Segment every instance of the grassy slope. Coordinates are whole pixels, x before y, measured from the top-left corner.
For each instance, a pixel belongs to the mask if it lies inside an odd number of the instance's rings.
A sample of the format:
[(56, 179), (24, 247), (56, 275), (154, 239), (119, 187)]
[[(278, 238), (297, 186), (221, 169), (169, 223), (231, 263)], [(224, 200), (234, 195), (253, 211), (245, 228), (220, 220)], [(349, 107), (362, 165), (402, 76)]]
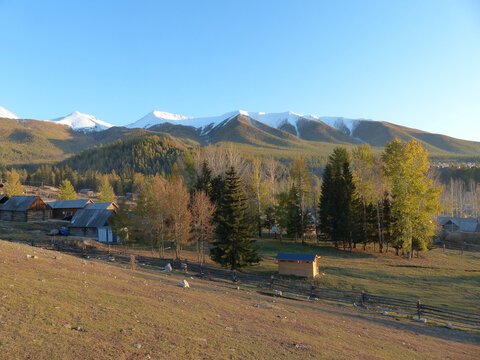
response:
[[(393, 252), (386, 254), (378, 254), (372, 251), (368, 252), (359, 251), (351, 253), (335, 249), (327, 244), (317, 247), (313, 244), (303, 245), (289, 241), (280, 242), (265, 238), (256, 242), (264, 261), (248, 270), (267, 275), (278, 270), (274, 258), (278, 252), (309, 253), (316, 253), (321, 256), (320, 269), (326, 275), (319, 278), (319, 286), (332, 288), (362, 290), (376, 294), (412, 300), (419, 299), (426, 304), (469, 310), (480, 313), (480, 253), (467, 253), (463, 255), (458, 251), (437, 249), (424, 253), (410, 261), (402, 257), (395, 256)], [(53, 222), (37, 223), (20, 223), (0, 221), (0, 233), (4, 238), (25, 241), (32, 240), (46, 242), (52, 240), (46, 234), (50, 229), (65, 225)], [(184, 251), (181, 256), (193, 261), (197, 261), (193, 244), (190, 251)], [(167, 253), (166, 257), (174, 257), (173, 252)], [(149, 250), (142, 255), (150, 256)]]
[[(354, 310), (348, 307), (283, 299), (272, 299), (247, 288), (236, 290), (227, 284), (205, 282), (198, 279), (189, 279), (192, 289), (181, 289), (175, 285), (182, 279), (181, 275), (145, 273), (63, 255), (22, 245), (0, 241), (0, 285), (1, 307), (0, 348), (2, 359), (21, 358), (143, 359), (147, 358), (264, 359), (278, 358), (299, 359), (311, 358), (360, 359), (430, 359), (441, 358), (470, 359), (480, 356), (480, 335), (402, 321)], [(38, 259), (26, 259), (26, 254), (35, 254)], [(135, 342), (142, 345), (140, 349), (134, 347)], [(69, 327), (81, 327), (80, 332)]]
[(463, 255), (458, 251), (436, 249), (422, 254), (410, 261), (403, 257), (395, 256), (393, 252), (386, 254), (359, 251), (351, 253), (338, 250), (328, 245), (317, 247), (313, 245), (305, 246), (291, 242), (279, 243), (275, 241), (265, 239), (257, 242), (264, 261), (250, 270), (260, 272), (269, 272), (276, 271), (277, 267), (274, 258), (278, 252), (315, 253), (322, 257), (320, 264), (320, 271), (326, 274), (319, 279), (319, 285), (324, 287), (345, 289), (364, 290), (375, 294), (412, 300), (420, 299), (427, 304), (475, 311), (480, 313), (480, 253), (467, 253)]

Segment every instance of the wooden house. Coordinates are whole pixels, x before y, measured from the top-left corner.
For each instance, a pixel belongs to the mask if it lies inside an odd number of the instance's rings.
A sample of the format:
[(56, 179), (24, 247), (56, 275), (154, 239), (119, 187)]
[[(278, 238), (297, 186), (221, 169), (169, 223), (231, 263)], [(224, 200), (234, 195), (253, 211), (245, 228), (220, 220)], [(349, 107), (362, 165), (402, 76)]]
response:
[(13, 196), (3, 204), (0, 209), (0, 220), (25, 222), (34, 221), (44, 221), (51, 217), (51, 209), (39, 196)]
[(118, 206), (113, 202), (101, 202), (93, 203), (93, 202), (89, 204), (84, 208), (91, 210), (112, 210), (116, 212), (118, 210)]
[(88, 188), (84, 188), (79, 190), (79, 194), (85, 195), (88, 196), (93, 196), (94, 194), (93, 190)]
[(459, 231), (464, 232), (480, 232), (480, 224), (477, 218), (466, 218), (444, 217), (439, 217), (438, 221), (441, 226), (443, 230), (450, 232), (455, 232)]
[(6, 202), (9, 198), (9, 197), (3, 194), (0, 194), (0, 206), (1, 208), (2, 204)]
[(315, 278), (318, 274), (318, 269), (319, 261), (320, 257), (315, 254), (301, 254), (283, 253), (279, 253), (276, 258), (278, 262), (278, 271), (280, 275), (292, 275), (311, 278)]
[(84, 209), (78, 210), (73, 217), (68, 227), (70, 235), (73, 236), (85, 237), (97, 239), (99, 238), (99, 229), (107, 226), (110, 218), (113, 214), (115, 210), (107, 209), (102, 209), (92, 208), (91, 206), (96, 204), (95, 203), (87, 205)]
[(52, 218), (57, 219), (61, 219), (70, 218), (69, 221), (77, 211), (84, 208), (89, 204), (93, 203), (93, 201), (89, 199), (81, 199), (79, 200), (62, 200), (47, 202), (47, 205), (51, 206), (52, 212)]

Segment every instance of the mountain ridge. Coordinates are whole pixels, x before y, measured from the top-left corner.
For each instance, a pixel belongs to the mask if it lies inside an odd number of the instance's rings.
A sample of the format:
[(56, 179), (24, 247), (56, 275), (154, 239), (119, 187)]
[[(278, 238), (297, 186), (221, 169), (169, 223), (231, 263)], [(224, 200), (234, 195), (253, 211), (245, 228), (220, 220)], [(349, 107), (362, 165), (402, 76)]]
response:
[(0, 165), (41, 163), (63, 160), (85, 149), (112, 143), (116, 141), (157, 135), (161, 138), (168, 138), (186, 147), (206, 146), (210, 144), (225, 145), (235, 145), (251, 154), (273, 155), (286, 157), (299, 156), (319, 156), (325, 158), (334, 147), (339, 145), (351, 147), (361, 144), (368, 144), (379, 151), (389, 142), (396, 138), (406, 141), (413, 140), (419, 141), (437, 159), (449, 159), (462, 158), (479, 159), (480, 149), (480, 142), (457, 139), (445, 135), (435, 134), (382, 121), (336, 117), (322, 117), (314, 115), (303, 115), (292, 112), (274, 113), (251, 112), (238, 110), (218, 116), (195, 118), (158, 111), (152, 112), (133, 123), (123, 127), (112, 126), (92, 116), (77, 112), (51, 121), (13, 118), (0, 118)]

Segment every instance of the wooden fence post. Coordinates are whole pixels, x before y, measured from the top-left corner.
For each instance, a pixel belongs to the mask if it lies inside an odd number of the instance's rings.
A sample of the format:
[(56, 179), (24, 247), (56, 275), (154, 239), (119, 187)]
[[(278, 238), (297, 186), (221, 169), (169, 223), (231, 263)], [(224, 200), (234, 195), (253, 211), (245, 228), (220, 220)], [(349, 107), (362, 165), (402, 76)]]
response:
[(232, 270), (232, 280), (235, 284), (237, 281), (237, 277), (236, 270)]
[(130, 255), (130, 259), (131, 269), (134, 270), (136, 269), (135, 255), (131, 254), (133, 255)]
[(316, 296), (314, 290), (315, 292), (315, 287), (313, 282), (312, 281), (310, 292), (310, 297), (315, 298)]
[(362, 289), (361, 298), (361, 302), (362, 306), (365, 306), (366, 301), (367, 303), (368, 297), (365, 291), (363, 290)]
[(271, 275), (270, 280), (270, 289), (273, 289), (274, 283), (274, 275)]
[(417, 302), (417, 312), (418, 318), (421, 318), (421, 303), (419, 299)]

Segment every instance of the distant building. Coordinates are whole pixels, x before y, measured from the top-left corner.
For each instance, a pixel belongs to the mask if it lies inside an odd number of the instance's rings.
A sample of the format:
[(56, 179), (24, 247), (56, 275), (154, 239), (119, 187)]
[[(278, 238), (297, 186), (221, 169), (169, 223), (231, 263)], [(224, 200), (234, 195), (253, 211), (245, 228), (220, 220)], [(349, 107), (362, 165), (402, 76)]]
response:
[(60, 219), (71, 218), (77, 211), (84, 208), (89, 204), (93, 203), (93, 201), (89, 199), (82, 199), (78, 200), (62, 200), (47, 202), (46, 204), (51, 207), (52, 211), (52, 218), (56, 219)]
[(112, 233), (111, 228), (109, 228), (109, 220), (118, 208), (114, 203), (90, 203), (83, 209), (78, 210), (73, 217), (68, 227), (71, 236), (87, 237), (99, 240), (103, 242), (117, 242)]
[(16, 221), (20, 222), (39, 221), (47, 220), (51, 215), (51, 210), (49, 206), (43, 202), (41, 198), (37, 196), (13, 196), (1, 205), (0, 212), (0, 219), (6, 221)]
[(2, 205), (2, 204), (6, 202), (9, 198), (10, 197), (5, 196), (7, 195), (1, 194), (0, 195), (0, 209)]
[(459, 231), (464, 232), (480, 232), (480, 226), (479, 222), (477, 218), (466, 218), (444, 217), (439, 217), (438, 219), (439, 223), (442, 227), (443, 230), (451, 232), (455, 232)]
[(83, 195), (92, 196), (93, 196), (93, 190), (88, 188), (83, 188), (85, 189), (80, 189), (79, 193)]
[(315, 278), (318, 274), (319, 256), (315, 254), (301, 254), (283, 253), (279, 253), (276, 258), (278, 262), (278, 271), (280, 275), (293, 275), (311, 278)]
[(86, 209), (93, 210), (112, 210), (116, 212), (118, 210), (118, 206), (113, 202), (98, 202), (96, 203), (92, 202), (86, 206)]

